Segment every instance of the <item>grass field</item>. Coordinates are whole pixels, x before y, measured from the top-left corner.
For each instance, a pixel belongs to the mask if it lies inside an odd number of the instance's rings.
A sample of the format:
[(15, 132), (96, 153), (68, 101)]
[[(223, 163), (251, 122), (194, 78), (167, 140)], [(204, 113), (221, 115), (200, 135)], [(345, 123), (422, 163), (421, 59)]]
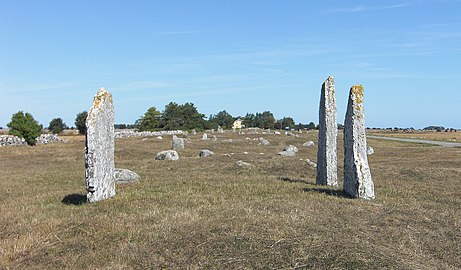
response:
[(371, 130), (367, 132), (369, 135), (384, 136), (394, 137), (399, 138), (412, 139), (433, 140), (438, 141), (457, 142), (461, 142), (461, 131), (453, 132), (446, 132), (424, 131), (417, 130), (415, 131), (406, 131), (408, 132), (400, 131), (374, 130)]
[[(171, 137), (163, 140), (135, 138), (116, 140), (116, 167), (134, 170), (142, 176), (141, 182), (117, 186), (117, 194), (114, 198), (95, 204), (82, 203), (85, 193), (84, 164), (84, 137), (70, 137), (69, 143), (29, 147), (0, 147), (1, 180), (0, 249), (0, 269), (281, 269), (461, 269), (461, 149), (379, 140), (368, 140), (375, 152), (369, 159), (376, 190), (376, 201), (350, 199), (342, 195), (341, 187), (331, 189), (314, 185), (316, 171), (299, 158), (316, 160), (316, 148), (301, 147), (308, 139), (317, 142), (317, 134), (313, 132), (297, 138), (280, 135), (251, 135), (217, 134), (219, 142), (201, 141), (201, 134), (190, 136), (179, 161), (154, 161), (154, 154), (170, 148)], [(275, 156), (287, 144), (296, 145), (300, 150), (295, 158)], [(343, 145), (340, 135), (338, 148), (339, 178), (342, 178)], [(204, 148), (214, 151), (216, 156), (202, 159), (197, 158), (199, 150)], [(245, 137), (255, 138), (264, 137), (271, 142), (271, 146), (262, 146)], [(238, 160), (249, 162), (254, 166), (245, 169), (234, 164)], [(231, 138), (233, 142), (222, 142)]]

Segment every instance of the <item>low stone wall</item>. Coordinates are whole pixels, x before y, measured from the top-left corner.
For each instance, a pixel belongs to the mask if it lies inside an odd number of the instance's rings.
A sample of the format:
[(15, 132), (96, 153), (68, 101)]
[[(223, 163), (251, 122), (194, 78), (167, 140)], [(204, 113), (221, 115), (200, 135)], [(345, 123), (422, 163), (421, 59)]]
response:
[(188, 134), (184, 131), (180, 130), (175, 130), (173, 131), (157, 131), (153, 132), (149, 131), (145, 131), (141, 132), (137, 131), (116, 131), (115, 134), (115, 138), (121, 138), (140, 137), (151, 137), (166, 136), (171, 135), (169, 136), (183, 134)]
[(37, 136), (37, 140), (36, 144), (47, 144), (54, 143), (67, 142), (67, 141), (62, 139), (58, 136), (55, 134), (41, 134), (38, 138)]
[(27, 144), (24, 139), (18, 137), (13, 135), (0, 135), (0, 146), (20, 146), (27, 145)]
[[(23, 146), (27, 145), (26, 141), (23, 139), (13, 135), (0, 135), (0, 146)], [(40, 136), (36, 138), (36, 144), (38, 145), (54, 143), (62, 142), (66, 142), (68, 141), (62, 139), (58, 136), (54, 134), (41, 134)]]

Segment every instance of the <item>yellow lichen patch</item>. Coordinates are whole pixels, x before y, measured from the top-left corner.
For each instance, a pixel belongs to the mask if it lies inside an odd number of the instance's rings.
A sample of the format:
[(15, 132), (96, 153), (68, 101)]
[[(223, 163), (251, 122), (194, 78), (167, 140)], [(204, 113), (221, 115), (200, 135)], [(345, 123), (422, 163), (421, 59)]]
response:
[(363, 86), (359, 84), (355, 84), (357, 85), (352, 86), (351, 91), (351, 95), (352, 93), (355, 97), (356, 104), (362, 104), (363, 102)]
[(99, 108), (102, 101), (106, 99), (107, 96), (110, 102), (112, 102), (112, 95), (108, 92), (104, 89), (106, 88), (101, 87), (97, 93), (94, 98), (93, 104), (93, 108)]

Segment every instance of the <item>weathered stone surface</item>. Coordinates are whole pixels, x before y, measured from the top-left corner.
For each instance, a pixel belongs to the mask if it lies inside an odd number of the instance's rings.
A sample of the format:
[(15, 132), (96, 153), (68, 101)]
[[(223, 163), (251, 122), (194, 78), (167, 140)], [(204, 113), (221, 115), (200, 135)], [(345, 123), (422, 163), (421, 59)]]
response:
[(90, 202), (97, 202), (115, 196), (116, 192), (115, 190), (114, 165), (114, 111), (112, 95), (102, 87), (95, 96), (93, 102), (92, 106), (89, 111), (86, 120), (86, 136), (85, 159), (85, 170), (87, 190), (87, 200)]
[(319, 110), (319, 127), (317, 161), (317, 169), (316, 184), (321, 185), (336, 186), (338, 185), (337, 178), (337, 125), (336, 117), (337, 113), (334, 81), (333, 77), (329, 76), (322, 86)]
[(290, 145), (286, 147), (282, 150), (284, 151), (297, 153), (298, 152), (298, 148), (297, 147), (293, 145)]
[(140, 176), (136, 173), (130, 170), (126, 169), (116, 168), (114, 173), (115, 181), (118, 185), (118, 183), (124, 184), (122, 183), (128, 183), (135, 182), (140, 180)]
[(270, 145), (270, 142), (267, 140), (263, 138), (259, 138), (260, 144), (265, 146)]
[(204, 133), (202, 137), (202, 140), (208, 140), (208, 137), (207, 133)]
[(247, 168), (252, 168), (253, 166), (252, 164), (242, 161), (243, 160), (238, 160), (236, 163), (236, 164), (238, 167)]
[(282, 151), (277, 154), (284, 157), (294, 157), (296, 154), (296, 152), (292, 151)]
[(354, 85), (350, 90), (347, 111), (345, 120), (344, 139), (345, 154), (344, 163), (344, 180), (343, 191), (353, 197), (368, 199), (375, 199), (374, 189), (374, 185), (368, 163), (367, 152), (367, 148), (363, 98), (363, 87), (360, 85)]
[(181, 134), (186, 135), (186, 132), (181, 130), (158, 131), (141, 131), (143, 132), (128, 130), (122, 130), (120, 131), (116, 131), (115, 134), (115, 138), (121, 138), (142, 137), (158, 137), (170, 135), (174, 135)]
[(316, 144), (312, 141), (307, 141), (309, 142), (305, 142), (303, 145), (303, 146), (308, 147), (314, 147), (315, 145)]
[(204, 157), (208, 157), (214, 155), (214, 154), (215, 153), (210, 150), (206, 149), (202, 149), (199, 154), (199, 157), (204, 158)]
[(306, 159), (306, 161), (307, 165), (315, 168), (317, 167), (317, 163), (314, 162), (308, 159)]
[(167, 151), (162, 151), (158, 153), (157, 154), (155, 158), (157, 160), (172, 160), (174, 161), (179, 160), (179, 154), (174, 150), (165, 150)]
[(27, 144), (27, 142), (22, 138), (12, 135), (0, 135), (0, 146), (26, 146)]
[(175, 150), (184, 150), (184, 140), (183, 138), (179, 138), (174, 135), (172, 139), (172, 149)]
[(371, 155), (374, 154), (374, 149), (370, 146), (368, 146), (367, 149), (367, 155)]
[(36, 138), (36, 144), (38, 145), (55, 143), (59, 143), (68, 142), (64, 140), (57, 135), (55, 134), (41, 134), (40, 136)]

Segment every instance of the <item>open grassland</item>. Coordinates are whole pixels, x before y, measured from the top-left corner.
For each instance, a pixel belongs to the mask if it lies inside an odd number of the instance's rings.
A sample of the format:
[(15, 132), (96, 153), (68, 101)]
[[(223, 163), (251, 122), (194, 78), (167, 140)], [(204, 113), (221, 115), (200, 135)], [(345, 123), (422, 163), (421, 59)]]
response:
[[(316, 171), (299, 158), (316, 160), (316, 148), (301, 147), (308, 139), (317, 142), (317, 133), (301, 134), (300, 139), (281, 135), (236, 135), (218, 134), (218, 142), (201, 141), (201, 134), (190, 136), (179, 161), (154, 161), (154, 153), (171, 148), (171, 137), (163, 140), (135, 138), (116, 140), (116, 167), (131, 169), (142, 176), (141, 182), (117, 186), (117, 197), (95, 204), (82, 203), (85, 192), (84, 167), (84, 137), (75, 137), (67, 143), (32, 147), (0, 147), (1, 178), (0, 183), (0, 269), (289, 269), (461, 269), (461, 149), (379, 140), (368, 140), (376, 153), (369, 157), (377, 197), (375, 201), (355, 200), (345, 197), (339, 189), (314, 186)], [(295, 158), (284, 158), (275, 155), (287, 144), (296, 145), (300, 150)], [(341, 136), (338, 147), (339, 178), (342, 178), (343, 145)], [(199, 150), (204, 148), (214, 151), (216, 156), (202, 159), (197, 158)], [(262, 136), (270, 141), (271, 146), (263, 146), (244, 138), (258, 138)], [(238, 159), (254, 164), (253, 168), (242, 168), (234, 165)], [(231, 144), (222, 140), (232, 138)]]
[(398, 131), (376, 130), (367, 130), (367, 134), (371, 135), (380, 136), (385, 136), (398, 138), (413, 139), (431, 140), (438, 141), (457, 142), (461, 142), (461, 131), (453, 132), (447, 132), (425, 131), (416, 130), (414, 131)]

